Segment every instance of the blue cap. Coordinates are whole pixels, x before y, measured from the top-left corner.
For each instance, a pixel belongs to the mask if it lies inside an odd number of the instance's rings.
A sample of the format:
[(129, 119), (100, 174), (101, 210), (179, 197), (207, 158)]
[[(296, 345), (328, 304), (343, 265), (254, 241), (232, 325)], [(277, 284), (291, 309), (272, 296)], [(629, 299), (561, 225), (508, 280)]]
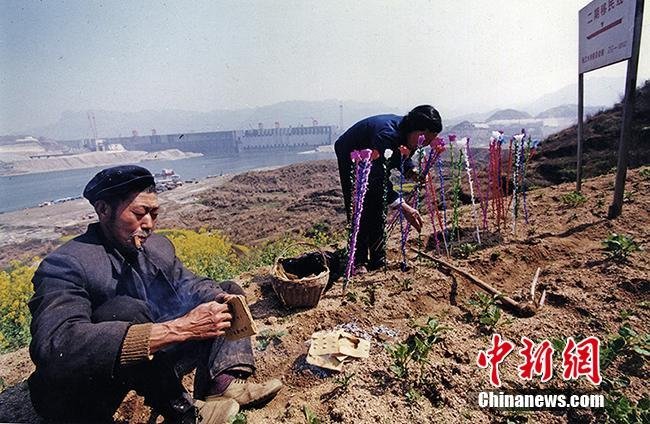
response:
[(102, 170), (98, 173), (89, 181), (84, 190), (83, 195), (92, 205), (98, 200), (140, 189), (144, 189), (155, 184), (154, 178), (150, 171), (145, 168), (135, 165), (122, 165)]

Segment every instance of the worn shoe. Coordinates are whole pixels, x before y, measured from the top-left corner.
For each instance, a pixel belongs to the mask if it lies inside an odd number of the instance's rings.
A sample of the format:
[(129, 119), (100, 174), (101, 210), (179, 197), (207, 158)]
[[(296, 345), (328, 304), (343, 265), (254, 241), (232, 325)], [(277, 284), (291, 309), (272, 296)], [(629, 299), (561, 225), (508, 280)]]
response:
[(197, 409), (197, 422), (204, 424), (225, 424), (229, 422), (231, 418), (235, 416), (239, 411), (240, 406), (235, 400), (221, 397), (223, 398), (209, 402), (204, 402), (200, 400), (195, 400), (195, 406)]
[(226, 399), (231, 399), (235, 401), (242, 407), (249, 407), (260, 406), (272, 400), (282, 387), (282, 382), (278, 379), (272, 379), (263, 383), (256, 383), (248, 382), (245, 380), (237, 379), (232, 381), (226, 390), (220, 395), (207, 396), (206, 403), (210, 403)]
[(362, 275), (368, 273), (368, 271), (365, 265), (356, 265), (353, 271), (353, 275)]

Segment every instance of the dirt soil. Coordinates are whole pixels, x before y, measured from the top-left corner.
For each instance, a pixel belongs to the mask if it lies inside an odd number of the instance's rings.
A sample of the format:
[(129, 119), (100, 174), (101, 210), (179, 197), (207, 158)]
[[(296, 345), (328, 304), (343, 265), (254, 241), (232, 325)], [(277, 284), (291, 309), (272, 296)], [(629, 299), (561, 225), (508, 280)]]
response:
[[(255, 379), (281, 378), (286, 386), (268, 406), (245, 412), (249, 423), (304, 423), (306, 408), (324, 422), (373, 423), (533, 422), (538, 423), (603, 422), (603, 412), (584, 409), (513, 412), (478, 408), (477, 393), (491, 388), (488, 371), (475, 365), (478, 351), (488, 349), (493, 331), (478, 323), (477, 312), (467, 301), (481, 290), (457, 274), (449, 275), (431, 261), (409, 252), (410, 270), (399, 271), (400, 252), (398, 230), (389, 237), (389, 268), (354, 277), (344, 297), (340, 279), (323, 297), (315, 309), (286, 310), (272, 289), (268, 268), (241, 275), (237, 280), (244, 288), (260, 331), (278, 334), (266, 347), (261, 333), (254, 342), (258, 370)], [(626, 188), (630, 193), (619, 218), (610, 221), (605, 217), (612, 194), (614, 175), (606, 175), (583, 182), (586, 204), (574, 207), (564, 206), (559, 197), (575, 189), (571, 183), (531, 191), (528, 196), (529, 224), (519, 221), (515, 235), (510, 225), (500, 231), (492, 228), (482, 234), (484, 244), (465, 259), (440, 257), (433, 250), (428, 253), (464, 269), (519, 302), (527, 302), (535, 270), (541, 267), (536, 300), (545, 289), (547, 302), (531, 317), (520, 317), (506, 310), (494, 330), (521, 348), (519, 340), (524, 335), (536, 341), (597, 336), (603, 343), (614, 336), (624, 321), (641, 334), (650, 331), (649, 288), (650, 262), (646, 250), (632, 253), (626, 262), (607, 259), (601, 243), (611, 232), (630, 235), (647, 250), (650, 240), (650, 181), (636, 170), (629, 172)], [(335, 228), (344, 224), (335, 162), (328, 161), (296, 165), (266, 172), (244, 174), (217, 188), (207, 189), (194, 197), (197, 202), (176, 203), (160, 226), (221, 228), (237, 243), (250, 243), (301, 231), (322, 220)], [(369, 359), (346, 362), (343, 374), (312, 367), (305, 362), (311, 333), (342, 326), (372, 340)], [(26, 349), (0, 356), (0, 376), (6, 388), (0, 395), (0, 421), (41, 422), (30, 409), (25, 380), (33, 368)], [(392, 360), (384, 346), (405, 341), (414, 331), (413, 324), (423, 324), (431, 316), (447, 328), (431, 351), (420, 382), (416, 365), (409, 379), (398, 379), (390, 368)], [(516, 376), (520, 358), (515, 350), (501, 366), (502, 391), (563, 389), (578, 393), (604, 393), (605, 384), (597, 389), (583, 378), (569, 383), (561, 379), (561, 357), (558, 351), (553, 355), (554, 374), (549, 383), (540, 383), (538, 377), (527, 383)], [(603, 374), (609, 381), (626, 376), (630, 383), (619, 390), (634, 402), (650, 394), (648, 362), (636, 362), (630, 355), (619, 355)], [(146, 422), (151, 414), (140, 398), (131, 392), (116, 415), (118, 423)], [(462, 212), (463, 241), (472, 242), (471, 211), (466, 207)], [(426, 246), (432, 227), (425, 225), (421, 243)], [(418, 247), (418, 239), (413, 235), (409, 246)], [(351, 376), (346, 386), (341, 376)]]
[(235, 243), (250, 245), (277, 238), (283, 235), (299, 234), (319, 223), (331, 228), (345, 225), (345, 217), (336, 161), (324, 160), (289, 166), (266, 172), (250, 172), (235, 176), (223, 186), (212, 188), (201, 193), (197, 203), (187, 203), (183, 205), (172, 203), (164, 208), (175, 211), (171, 214), (165, 214), (158, 223), (161, 228), (198, 228), (216, 229), (229, 236)]

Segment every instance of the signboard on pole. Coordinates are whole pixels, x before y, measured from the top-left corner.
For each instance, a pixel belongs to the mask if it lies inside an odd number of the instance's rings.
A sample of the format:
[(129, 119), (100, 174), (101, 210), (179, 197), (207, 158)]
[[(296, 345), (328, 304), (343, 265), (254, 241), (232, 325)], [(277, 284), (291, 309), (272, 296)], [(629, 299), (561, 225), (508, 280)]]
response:
[(594, 0), (579, 11), (579, 70), (580, 74), (628, 59), (632, 56), (632, 50), (636, 4), (636, 0)]

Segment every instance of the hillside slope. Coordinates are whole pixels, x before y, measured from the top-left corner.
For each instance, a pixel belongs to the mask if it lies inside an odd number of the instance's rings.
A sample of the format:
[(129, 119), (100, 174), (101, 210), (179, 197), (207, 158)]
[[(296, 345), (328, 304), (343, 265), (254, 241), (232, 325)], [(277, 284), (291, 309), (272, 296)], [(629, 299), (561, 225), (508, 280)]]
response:
[[(481, 313), (468, 303), (480, 290), (458, 275), (451, 276), (425, 258), (418, 260), (409, 252), (411, 270), (399, 271), (400, 248), (398, 230), (392, 233), (389, 243), (389, 269), (355, 277), (344, 297), (340, 282), (325, 294), (316, 309), (290, 311), (283, 308), (272, 289), (267, 268), (238, 276), (261, 332), (254, 342), (259, 379), (280, 376), (286, 387), (267, 407), (246, 412), (248, 423), (305, 423), (305, 407), (326, 423), (373, 423), (527, 422), (546, 423), (593, 422), (604, 419), (603, 410), (592, 411), (584, 409), (525, 412), (479, 409), (476, 398), (477, 390), (491, 390), (487, 371), (476, 367), (477, 351), (488, 348), (492, 331), (518, 344), (522, 335), (538, 341), (597, 336), (606, 347), (624, 324), (644, 335), (650, 331), (650, 260), (646, 252), (633, 252), (626, 261), (608, 260), (601, 243), (611, 232), (634, 235), (636, 242), (647, 248), (650, 242), (650, 197), (650, 179), (636, 170), (629, 172), (628, 187), (631, 194), (620, 218), (607, 221), (605, 194), (614, 181), (611, 174), (584, 181), (585, 204), (568, 207), (560, 199), (573, 188), (570, 183), (529, 192), (530, 221), (513, 234), (510, 227), (482, 232), (483, 245), (465, 258), (444, 259), (478, 277), (520, 302), (528, 302), (531, 280), (538, 266), (541, 270), (537, 293), (546, 290), (546, 303), (534, 316), (525, 318), (505, 311), (491, 330), (480, 323)], [(264, 221), (263, 228), (274, 226), (277, 237), (292, 231), (297, 221), (306, 226), (318, 216), (306, 197), (301, 207), (285, 200), (294, 196), (290, 187), (298, 174), (307, 191), (322, 193), (335, 189), (336, 169), (331, 163), (318, 163), (243, 175), (232, 182), (222, 196), (209, 194), (210, 204), (194, 210), (207, 227), (238, 226), (255, 228), (255, 220)], [(370, 358), (345, 364), (346, 385), (339, 374), (308, 366), (305, 359), (312, 332), (342, 325), (372, 339)], [(0, 377), (8, 387), (0, 395), (0, 422), (41, 422), (31, 412), (24, 380), (33, 368), (25, 349), (0, 357)], [(420, 373), (418, 363), (412, 363), (410, 377), (398, 378), (390, 368), (394, 363), (386, 348), (403, 342), (431, 316), (447, 328), (440, 333), (441, 342), (434, 344)], [(612, 365), (602, 371), (610, 384), (595, 391), (616, 399), (612, 385), (634, 402), (648, 395), (649, 363), (624, 350), (614, 355)], [(575, 382), (562, 381), (560, 351), (553, 357), (555, 373), (550, 383), (524, 382), (517, 377), (518, 354), (514, 352), (502, 365), (502, 390), (520, 392), (533, 389), (557, 389), (590, 394), (595, 388), (583, 378)], [(118, 423), (146, 423), (150, 412), (140, 398), (131, 393), (117, 415)], [(461, 218), (463, 242), (472, 242), (471, 211), (464, 207)], [(232, 237), (255, 238), (251, 230), (229, 230)], [(427, 223), (421, 237), (425, 246), (432, 228)], [(189, 219), (189, 208), (175, 219)], [(413, 234), (410, 245), (417, 248), (418, 240)], [(335, 206), (328, 193), (324, 204)], [(248, 218), (236, 220), (243, 209)]]
[[(619, 102), (613, 108), (601, 112), (587, 119), (584, 124), (583, 163), (583, 176), (587, 178), (607, 173), (617, 166), (617, 157), (623, 107)], [(531, 164), (531, 181), (536, 184), (544, 186), (566, 182), (575, 181), (576, 169), (577, 135), (577, 124), (556, 134), (550, 136), (545, 140)], [(635, 107), (633, 119), (629, 158), (629, 168), (633, 168), (650, 163), (650, 81), (646, 81), (644, 85), (637, 90), (635, 98)]]

